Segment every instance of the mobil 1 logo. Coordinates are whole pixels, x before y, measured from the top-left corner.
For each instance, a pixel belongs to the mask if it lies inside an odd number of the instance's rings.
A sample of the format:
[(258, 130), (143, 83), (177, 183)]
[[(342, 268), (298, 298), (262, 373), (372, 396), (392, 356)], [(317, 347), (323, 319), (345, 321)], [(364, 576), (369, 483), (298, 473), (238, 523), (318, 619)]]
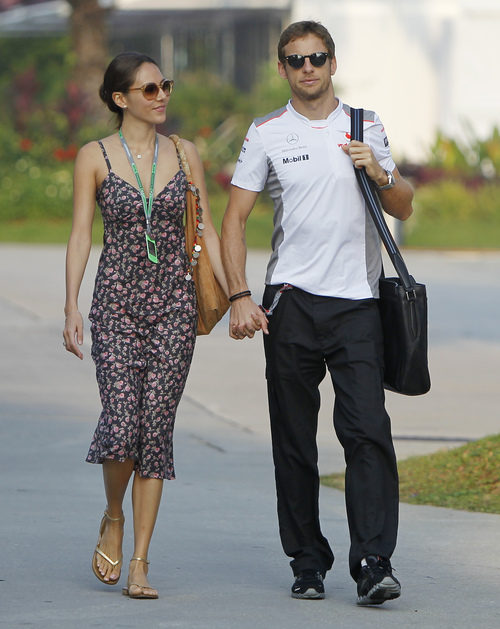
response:
[(292, 164), (307, 161), (309, 160), (309, 154), (302, 154), (300, 155), (284, 157), (283, 158), (283, 164)]

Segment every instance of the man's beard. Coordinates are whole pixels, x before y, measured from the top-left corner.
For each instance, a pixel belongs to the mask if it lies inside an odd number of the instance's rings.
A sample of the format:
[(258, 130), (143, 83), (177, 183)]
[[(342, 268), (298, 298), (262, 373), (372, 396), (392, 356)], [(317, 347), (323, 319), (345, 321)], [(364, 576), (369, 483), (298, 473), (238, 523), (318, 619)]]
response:
[(324, 84), (321, 84), (312, 90), (301, 87), (300, 85), (295, 87), (295, 91), (297, 95), (303, 100), (308, 101), (313, 101), (318, 99), (324, 95), (328, 91), (329, 87), (328, 83)]

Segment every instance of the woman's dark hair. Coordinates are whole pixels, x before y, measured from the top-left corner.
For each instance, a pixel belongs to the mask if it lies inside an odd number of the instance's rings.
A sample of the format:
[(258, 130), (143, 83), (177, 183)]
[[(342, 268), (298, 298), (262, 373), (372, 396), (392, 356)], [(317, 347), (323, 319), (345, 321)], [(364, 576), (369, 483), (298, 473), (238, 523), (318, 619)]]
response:
[(312, 34), (320, 38), (323, 42), (331, 58), (335, 57), (335, 45), (329, 32), (321, 23), (313, 21), (302, 21), (293, 23), (286, 28), (282, 33), (278, 45), (278, 58), (283, 64), (285, 63), (284, 48), (287, 44), (296, 39), (302, 38), (310, 34)]
[(135, 80), (136, 72), (143, 63), (151, 63), (159, 67), (155, 60), (145, 54), (136, 52), (125, 52), (119, 54), (111, 61), (106, 70), (104, 75), (103, 82), (99, 90), (99, 95), (101, 99), (107, 106), (109, 110), (118, 115), (118, 126), (121, 126), (123, 118), (123, 109), (117, 106), (112, 97), (113, 92), (127, 92)]

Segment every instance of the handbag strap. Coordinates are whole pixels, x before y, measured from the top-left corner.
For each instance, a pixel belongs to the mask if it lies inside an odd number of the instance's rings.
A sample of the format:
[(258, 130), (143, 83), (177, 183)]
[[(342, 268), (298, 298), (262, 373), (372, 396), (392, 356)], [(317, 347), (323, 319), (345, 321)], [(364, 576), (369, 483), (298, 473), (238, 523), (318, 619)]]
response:
[[(174, 142), (181, 167), (185, 174), (187, 181), (187, 198), (185, 216), (185, 228), (186, 248), (189, 259), (190, 267), (193, 268), (197, 266), (197, 260), (202, 249), (201, 240), (203, 233), (204, 226), (203, 219), (203, 211), (200, 202), (200, 197), (198, 189), (192, 180), (191, 169), (181, 140), (177, 135), (173, 134), (168, 137)], [(189, 273), (189, 280), (191, 276)]]
[(182, 168), (184, 171), (189, 183), (191, 183), (191, 172), (189, 164), (181, 139), (176, 134), (172, 134), (168, 137), (174, 142), (178, 156), (179, 156)]
[[(373, 181), (369, 177), (366, 172), (365, 168), (358, 168), (354, 167), (355, 175), (371, 216), (382, 240), (393, 265), (402, 282), (404, 288), (407, 293), (414, 293), (414, 280), (410, 275), (399, 249), (388, 227), (384, 217), (381, 203)], [(356, 109), (351, 107), (351, 139), (363, 142), (363, 119), (364, 111), (362, 108)]]
[(176, 148), (177, 154), (180, 160), (181, 166), (186, 176), (188, 189), (190, 190), (196, 199), (197, 203), (196, 213), (197, 217), (197, 223), (201, 223), (203, 211), (200, 205), (200, 198), (199, 191), (193, 181), (190, 167), (181, 139), (176, 134), (172, 134), (168, 137), (174, 142)]

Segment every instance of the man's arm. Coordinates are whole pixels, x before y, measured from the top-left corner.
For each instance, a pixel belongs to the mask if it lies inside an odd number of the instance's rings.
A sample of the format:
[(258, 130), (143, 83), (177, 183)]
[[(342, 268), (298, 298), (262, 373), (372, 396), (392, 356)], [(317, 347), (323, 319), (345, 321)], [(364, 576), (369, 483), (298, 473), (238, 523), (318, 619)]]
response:
[[(402, 178), (396, 167), (393, 172), (396, 184), (391, 188), (379, 191), (380, 199), (383, 207), (386, 212), (392, 216), (400, 220), (406, 220), (413, 212), (412, 204), (413, 194), (413, 189), (407, 181)], [(356, 168), (360, 168), (365, 167), (367, 175), (380, 187), (388, 183), (387, 173), (380, 165), (376, 159), (369, 145), (358, 141), (352, 141), (343, 148), (345, 152), (350, 156)]]
[[(222, 225), (221, 247), (222, 259), (226, 276), (228, 283), (230, 296), (248, 290), (245, 274), (247, 247), (245, 237), (246, 223), (259, 193), (239, 188), (233, 185), (231, 188), (229, 200)], [(234, 339), (252, 338), (256, 331), (260, 329), (267, 334), (267, 318), (251, 297), (247, 295), (232, 302), (230, 315), (229, 334)]]

